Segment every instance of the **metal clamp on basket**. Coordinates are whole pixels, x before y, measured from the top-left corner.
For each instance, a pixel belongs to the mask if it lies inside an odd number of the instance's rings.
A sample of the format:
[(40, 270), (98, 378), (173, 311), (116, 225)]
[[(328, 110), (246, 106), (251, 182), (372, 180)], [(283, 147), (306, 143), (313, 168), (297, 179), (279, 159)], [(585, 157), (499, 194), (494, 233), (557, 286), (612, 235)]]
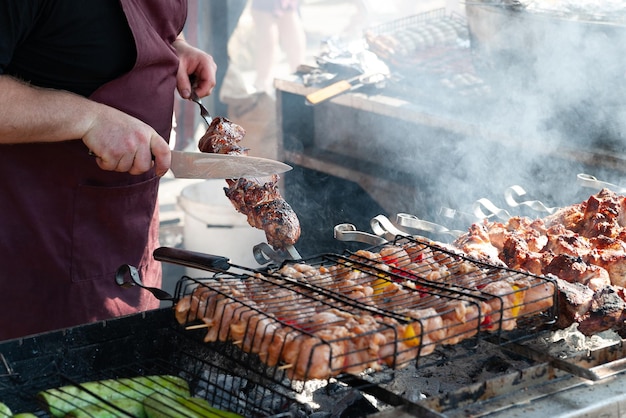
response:
[(339, 224), (334, 227), (334, 238), (340, 241), (349, 242), (359, 242), (372, 245), (381, 245), (387, 243), (386, 239), (376, 235), (365, 232), (359, 231), (357, 230), (355, 225), (347, 223)]
[(420, 231), (436, 234), (451, 235), (454, 239), (463, 234), (463, 231), (455, 230), (451, 230), (439, 224), (419, 219), (418, 217), (410, 214), (400, 213), (397, 216), (397, 223), (401, 226)]
[(263, 242), (253, 246), (253, 254), (255, 259), (260, 265), (264, 265), (273, 262), (280, 265), (287, 260), (300, 260), (302, 258), (294, 246), (288, 246), (285, 250), (279, 251), (273, 249), (269, 244)]

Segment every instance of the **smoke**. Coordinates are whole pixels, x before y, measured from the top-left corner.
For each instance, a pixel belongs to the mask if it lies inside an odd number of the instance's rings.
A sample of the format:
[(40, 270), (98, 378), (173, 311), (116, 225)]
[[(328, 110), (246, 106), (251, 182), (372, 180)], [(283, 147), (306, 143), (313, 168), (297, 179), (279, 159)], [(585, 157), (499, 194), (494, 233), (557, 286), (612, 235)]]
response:
[(626, 26), (580, 21), (537, 12), (511, 11), (501, 7), (480, 6), (468, 5), (468, 16), (477, 71), (491, 87), (490, 98), (475, 98), (475, 107), (456, 113), (455, 119), (463, 119), (477, 124), (476, 135), (461, 137), (451, 153), (442, 154), (439, 162), (435, 161), (432, 168), (443, 167), (441, 159), (456, 161), (456, 174), (438, 170), (438, 188), (446, 191), (454, 208), (468, 210), (477, 197), (488, 197), (500, 204), (503, 190), (514, 184), (519, 184), (532, 194), (552, 205), (568, 205), (584, 198), (595, 191), (581, 188), (576, 184), (576, 175), (582, 171), (624, 182), (621, 171), (603, 167), (601, 160), (591, 164), (576, 155), (595, 152), (620, 153), (626, 148), (624, 136), (626, 125), (623, 88), (625, 81), (624, 49), (626, 44)]
[[(283, 102), (283, 119), (312, 125), (311, 137), (300, 137), (302, 149), (311, 149), (329, 164), (320, 170), (351, 183), (328, 192), (327, 187), (302, 191), (294, 203), (304, 213), (314, 195), (317, 217), (309, 223), (326, 231), (333, 227), (324, 219), (368, 219), (382, 212), (392, 219), (401, 211), (456, 229), (466, 229), (472, 219), (474, 203), (484, 197), (515, 215), (542, 216), (546, 214), (507, 207), (503, 194), (509, 186), (518, 185), (527, 191), (527, 200), (539, 200), (549, 207), (570, 205), (584, 200), (598, 190), (581, 187), (577, 182), (577, 173), (588, 173), (608, 182), (626, 185), (623, 167), (597, 155), (617, 156), (626, 150), (626, 112), (624, 88), (626, 84), (626, 24), (579, 19), (544, 11), (507, 10), (501, 7), (475, 7), (473, 2), (466, 4), (471, 46), (471, 63), (487, 90), (461, 92), (442, 89), (435, 79), (424, 77), (424, 70), (417, 65), (414, 71), (403, 71), (400, 78), (388, 80), (383, 95), (404, 100), (380, 105), (380, 97), (370, 96), (343, 97), (308, 110), (306, 115), (295, 115), (297, 107)], [(359, 186), (379, 205), (354, 205), (354, 184)], [(343, 202), (348, 202), (341, 215), (330, 193), (343, 193)], [(378, 93), (375, 89), (361, 89), (365, 93)], [(452, 211), (458, 216), (453, 219), (447, 217)]]

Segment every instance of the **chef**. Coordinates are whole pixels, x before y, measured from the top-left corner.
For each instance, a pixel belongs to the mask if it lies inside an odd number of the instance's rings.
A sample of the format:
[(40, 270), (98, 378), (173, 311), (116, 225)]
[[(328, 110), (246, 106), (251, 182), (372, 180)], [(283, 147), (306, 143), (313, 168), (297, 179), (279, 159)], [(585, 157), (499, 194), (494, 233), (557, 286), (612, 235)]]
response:
[(151, 258), (158, 241), (158, 214), (157, 195), (159, 179), (170, 167), (169, 139), (176, 88), (183, 98), (191, 97), (190, 75), (196, 80), (194, 87), (200, 98), (211, 93), (215, 85), (216, 66), (211, 56), (185, 42), (181, 35), (187, 12), (187, 0), (0, 0), (0, 339), (12, 338), (109, 318), (158, 307), (158, 301), (147, 292), (122, 290), (113, 282), (116, 269), (123, 264), (136, 265), (146, 285), (160, 287), (160, 265)]

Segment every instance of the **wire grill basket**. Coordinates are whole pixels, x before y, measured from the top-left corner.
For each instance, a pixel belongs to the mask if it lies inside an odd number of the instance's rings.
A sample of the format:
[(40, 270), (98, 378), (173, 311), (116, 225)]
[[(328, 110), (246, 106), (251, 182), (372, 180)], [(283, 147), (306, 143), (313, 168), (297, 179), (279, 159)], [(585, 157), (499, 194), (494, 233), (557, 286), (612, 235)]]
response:
[[(239, 356), (230, 356), (228, 350), (222, 350), (220, 346), (203, 344), (178, 327), (172, 317), (171, 309), (162, 309), (146, 313), (0, 343), (0, 355), (3, 367), (0, 376), (0, 398), (14, 413), (29, 412), (42, 417), (51, 416), (37, 394), (42, 391), (63, 388), (58, 394), (75, 394), (79, 389), (90, 393), (93, 387), (84, 383), (91, 382), (148, 377), (152, 389), (166, 395), (171, 394), (171, 388), (153, 376), (174, 376), (188, 383), (190, 394), (208, 401), (210, 405), (225, 412), (215, 412), (215, 417), (228, 416), (227, 410), (246, 417), (293, 416), (285, 411), (295, 412), (300, 407), (293, 392), (276, 385), (252, 367), (250, 361)], [(75, 413), (90, 417), (90, 405), (114, 410), (109, 416), (143, 416), (130, 410), (120, 411), (115, 409), (115, 403), (97, 398), (98, 393), (82, 402), (77, 397), (66, 396), (66, 407), (76, 406)], [(117, 400), (130, 400), (143, 390), (144, 384), (133, 387), (123, 384), (111, 390)], [(91, 412), (102, 414), (106, 411), (98, 409)]]
[(277, 382), (325, 379), (345, 373), (355, 374), (379, 370), (384, 367), (399, 368), (427, 358), (437, 346), (454, 344), (473, 338), (522, 330), (525, 336), (555, 322), (556, 288), (552, 280), (499, 267), (482, 264), (429, 243), (407, 238), (398, 238), (395, 243), (363, 251), (340, 255), (326, 254), (304, 262), (290, 263), (263, 272), (236, 267), (244, 272), (219, 271), (213, 278), (201, 279), (183, 278), (177, 287), (178, 302), (175, 309), (178, 322), (188, 328), (200, 330), (205, 342), (229, 342), (242, 351), (257, 356), (268, 368), (263, 372)]
[(490, 96), (491, 88), (475, 72), (470, 44), (470, 36), (466, 20), (463, 16), (440, 9), (434, 10), (384, 23), (366, 30), (364, 35), (369, 49), (385, 62), (396, 76), (390, 84), (389, 89), (399, 95), (412, 99), (419, 97), (425, 99), (437, 97), (437, 101), (447, 102), (442, 96), (448, 95), (457, 100), (467, 97)]
[(365, 36), (369, 48), (390, 66), (400, 73), (407, 75), (414, 75), (418, 73), (435, 73), (439, 74), (466, 71), (470, 63), (467, 59), (467, 53), (469, 45), (469, 36), (467, 26), (463, 17), (455, 14), (447, 14), (445, 9), (439, 9), (407, 17), (366, 29)]

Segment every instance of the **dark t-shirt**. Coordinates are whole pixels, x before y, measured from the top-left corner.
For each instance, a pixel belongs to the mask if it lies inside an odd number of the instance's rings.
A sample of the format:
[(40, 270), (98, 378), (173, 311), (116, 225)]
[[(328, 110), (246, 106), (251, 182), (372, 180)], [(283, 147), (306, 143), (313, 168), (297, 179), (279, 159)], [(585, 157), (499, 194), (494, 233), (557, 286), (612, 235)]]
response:
[(12, 75), (37, 86), (62, 89), (88, 96), (100, 86), (132, 69), (136, 58), (136, 52), (133, 37), (120, 4), (118, 0), (0, 0), (0, 73)]

